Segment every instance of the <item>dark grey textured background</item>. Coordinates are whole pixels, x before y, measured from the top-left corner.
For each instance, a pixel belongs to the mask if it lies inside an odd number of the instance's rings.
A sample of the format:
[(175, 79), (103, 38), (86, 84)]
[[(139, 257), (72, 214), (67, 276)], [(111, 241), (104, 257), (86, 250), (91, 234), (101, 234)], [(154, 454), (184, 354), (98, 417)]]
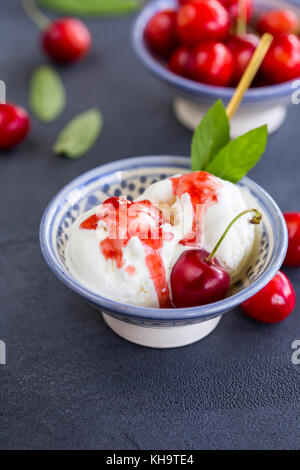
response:
[[(68, 94), (68, 105), (62, 116), (52, 125), (39, 124), (34, 118), (31, 136), (18, 149), (0, 156), (1, 278), (0, 338), (7, 342), (7, 365), (0, 368), (0, 447), (12, 449), (78, 448), (93, 449), (135, 449), (300, 448), (300, 372), (291, 363), (291, 343), (300, 337), (300, 307), (286, 322), (273, 326), (265, 326), (246, 318), (239, 309), (225, 316), (215, 333), (199, 343), (177, 350), (150, 350), (127, 343), (112, 333), (104, 324), (99, 313), (62, 285), (49, 270), (40, 254), (38, 232), (41, 215), (50, 198), (65, 184), (83, 172), (103, 163), (130, 156), (146, 154), (188, 154), (191, 135), (176, 122), (171, 111), (171, 93), (146, 71), (133, 54), (128, 37), (132, 18), (109, 20), (88, 20), (94, 42), (92, 54), (83, 63), (61, 70)], [(37, 45), (38, 32), (25, 15), (16, 0), (0, 2), (0, 50), (1, 78), (7, 82), (8, 100), (27, 107), (28, 82), (32, 68), (44, 61)], [(292, 106), (285, 126), (271, 138), (266, 155), (250, 175), (274, 196), (283, 210), (299, 210), (299, 127), (300, 107)], [(87, 156), (75, 162), (53, 156), (50, 149), (56, 134), (71, 116), (92, 106), (101, 107), (105, 122), (101, 139)], [(300, 270), (289, 270), (289, 274), (299, 295)]]

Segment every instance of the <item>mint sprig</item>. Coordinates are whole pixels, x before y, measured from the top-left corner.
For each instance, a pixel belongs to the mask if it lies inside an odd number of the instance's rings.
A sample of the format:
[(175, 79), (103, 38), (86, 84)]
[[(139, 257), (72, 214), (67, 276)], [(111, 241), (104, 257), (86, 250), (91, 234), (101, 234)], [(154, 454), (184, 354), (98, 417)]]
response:
[(51, 122), (57, 118), (60, 115), (64, 108), (66, 103), (66, 95), (63, 83), (55, 69), (48, 65), (44, 65), (36, 68), (33, 73), (31, 78), (29, 100), (31, 108), (37, 118), (44, 122)]
[(195, 131), (193, 136), (191, 158), (193, 171), (205, 170), (223, 179), (236, 183), (246, 175), (256, 164), (264, 153), (266, 147), (268, 134), (267, 126), (265, 125), (252, 130), (230, 142), (230, 124), (222, 103), (219, 99), (208, 111)]
[(192, 167), (193, 171), (204, 169), (219, 152), (230, 140), (230, 127), (226, 112), (221, 100), (218, 100), (208, 111), (195, 131), (193, 136), (191, 149)]
[(227, 144), (210, 163), (206, 168), (207, 171), (223, 179), (236, 183), (244, 177), (248, 172), (258, 162), (265, 150), (268, 135), (267, 126), (265, 125), (252, 130), (232, 141)]
[(93, 146), (101, 132), (103, 120), (100, 111), (97, 109), (93, 108), (74, 117), (60, 133), (53, 147), (54, 153), (70, 158), (74, 159), (78, 158), (88, 152), (92, 146)]

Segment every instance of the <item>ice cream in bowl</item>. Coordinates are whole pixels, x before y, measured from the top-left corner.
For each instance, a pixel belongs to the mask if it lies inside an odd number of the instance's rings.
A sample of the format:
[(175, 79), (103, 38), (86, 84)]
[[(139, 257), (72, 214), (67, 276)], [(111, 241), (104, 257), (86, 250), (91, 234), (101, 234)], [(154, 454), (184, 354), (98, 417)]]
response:
[[(256, 293), (269, 282), (281, 266), (287, 247), (286, 227), (280, 210), (271, 197), (259, 186), (247, 177), (235, 184), (205, 171), (191, 172), (191, 161), (190, 157), (168, 156), (146, 156), (125, 159), (97, 167), (77, 178), (60, 191), (49, 204), (43, 216), (40, 229), (41, 249), (48, 265), (62, 282), (102, 312), (104, 320), (117, 334), (130, 341), (146, 346), (162, 348), (183, 346), (199, 340), (213, 331), (224, 313), (231, 310)], [(214, 302), (196, 306), (179, 307), (174, 304), (172, 279), (175, 269), (188, 253), (201, 249), (210, 252), (232, 219), (240, 213), (253, 207), (257, 208), (263, 216), (260, 225), (251, 224), (252, 214), (246, 214), (233, 225), (220, 246), (216, 256), (217, 261), (230, 276), (230, 289), (226, 297)], [(193, 270), (193, 264), (187, 264), (182, 273)]]

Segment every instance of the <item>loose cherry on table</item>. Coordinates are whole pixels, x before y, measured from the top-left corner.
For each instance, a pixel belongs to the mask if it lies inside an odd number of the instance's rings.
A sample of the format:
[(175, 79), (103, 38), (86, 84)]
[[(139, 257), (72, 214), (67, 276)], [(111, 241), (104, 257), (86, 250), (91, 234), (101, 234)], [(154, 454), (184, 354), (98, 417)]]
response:
[(0, 149), (8, 149), (13, 147), (20, 143), (24, 139), (28, 133), (30, 128), (30, 122), (29, 117), (27, 113), (22, 107), (9, 103), (5, 104), (0, 104)]
[(297, 33), (299, 29), (299, 23), (298, 18), (294, 12), (285, 8), (284, 10), (276, 10), (265, 13), (259, 20), (257, 26), (258, 31), (262, 34), (267, 32), (275, 36), (282, 33)]
[(216, 0), (192, 0), (180, 7), (177, 16), (177, 30), (179, 38), (185, 43), (196, 43), (200, 41), (221, 40), (225, 38), (229, 32), (230, 24), (229, 16), (225, 8)]
[(246, 315), (256, 320), (267, 323), (276, 323), (282, 321), (291, 314), (294, 309), (296, 301), (295, 291), (290, 281), (285, 274), (279, 271), (275, 276), (262, 290), (246, 301), (241, 304), (242, 309)]
[(288, 248), (286, 256), (284, 263), (287, 266), (300, 266), (300, 212), (290, 212), (284, 214), (285, 220), (287, 225), (288, 233)]
[(255, 209), (250, 209), (243, 212), (236, 216), (228, 226), (213, 250), (210, 254), (205, 249), (195, 249), (184, 251), (174, 266), (171, 273), (171, 283), (172, 299), (176, 308), (186, 308), (203, 305), (219, 301), (225, 298), (229, 292), (230, 284), (230, 277), (227, 271), (220, 265), (219, 261), (215, 258), (216, 252), (232, 226), (240, 217), (251, 212), (255, 214), (250, 222), (255, 224), (259, 224), (262, 217), (259, 211)]
[(275, 37), (263, 62), (261, 68), (264, 75), (271, 83), (279, 83), (295, 79), (300, 76), (300, 40), (295, 34), (284, 34)]
[(197, 81), (218, 86), (226, 86), (230, 83), (233, 76), (234, 68), (234, 60), (232, 54), (226, 45), (222, 43), (214, 41), (203, 43), (195, 46), (191, 52), (190, 62), (189, 65), (191, 78)]
[(46, 54), (54, 61), (62, 63), (69, 63), (74, 62), (82, 58), (89, 51), (91, 44), (91, 36), (89, 30), (81, 20), (74, 18), (60, 18), (51, 22), (41, 11), (33, 0), (22, 0), (23, 6), (28, 15), (32, 20), (42, 31), (41, 38), (42, 47)]
[(249, 34), (235, 35), (231, 34), (227, 42), (227, 45), (232, 54), (234, 61), (234, 68), (232, 80), (232, 85), (237, 85), (242, 77), (255, 51), (259, 44), (259, 38), (254, 34)]
[(151, 18), (146, 27), (144, 33), (145, 39), (151, 49), (154, 53), (164, 57), (168, 56), (176, 46), (178, 41), (176, 34), (176, 12), (171, 9), (167, 9), (161, 11), (157, 13)]
[(89, 31), (82, 21), (74, 18), (61, 18), (52, 22), (43, 30), (41, 40), (43, 49), (52, 60), (63, 63), (69, 63), (77, 61), (85, 55), (89, 51), (91, 44), (91, 37)]

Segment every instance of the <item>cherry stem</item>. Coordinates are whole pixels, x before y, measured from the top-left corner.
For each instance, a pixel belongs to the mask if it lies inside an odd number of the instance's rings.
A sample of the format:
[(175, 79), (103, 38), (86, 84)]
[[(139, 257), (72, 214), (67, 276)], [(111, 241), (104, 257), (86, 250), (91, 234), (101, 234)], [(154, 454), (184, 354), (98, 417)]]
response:
[(33, 22), (42, 30), (43, 30), (50, 24), (50, 20), (45, 16), (37, 6), (34, 0), (21, 0), (24, 9)]
[(227, 234), (231, 228), (235, 223), (238, 220), (243, 216), (248, 213), (253, 212), (255, 214), (249, 222), (252, 224), (256, 224), (256, 225), (260, 224), (260, 223), (262, 219), (262, 214), (256, 209), (250, 209), (242, 212), (235, 217), (230, 223), (219, 240), (214, 248), (210, 254), (206, 259), (207, 262), (211, 262), (215, 256), (217, 251)]
[(247, 9), (246, 0), (239, 0), (238, 5), (239, 11), (237, 21), (237, 34), (240, 35), (245, 34), (247, 29)]

